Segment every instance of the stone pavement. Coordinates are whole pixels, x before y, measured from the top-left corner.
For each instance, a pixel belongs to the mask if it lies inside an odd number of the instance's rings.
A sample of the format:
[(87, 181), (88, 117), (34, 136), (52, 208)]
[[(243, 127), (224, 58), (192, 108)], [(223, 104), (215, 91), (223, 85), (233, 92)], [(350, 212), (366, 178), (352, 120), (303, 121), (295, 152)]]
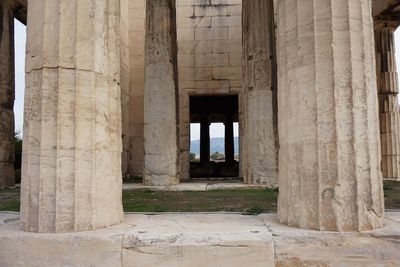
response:
[(400, 213), (387, 213), (384, 229), (359, 233), (346, 233), (324, 232), (297, 229), (279, 224), (275, 214), (262, 214), (258, 216), (248, 216), (229, 213), (194, 213), (126, 214), (124, 223), (110, 228), (87, 232), (58, 234), (40, 234), (24, 232), (19, 228), (19, 213), (4, 212), (0, 214), (0, 266), (130, 266), (151, 267), (156, 266), (199, 267), (250, 266), (254, 267), (265, 266), (400, 266)]
[(267, 188), (267, 185), (248, 184), (240, 183), (218, 182), (206, 182), (201, 181), (199, 182), (181, 183), (176, 185), (164, 186), (150, 186), (137, 183), (129, 183), (123, 184), (123, 190), (147, 189), (162, 191), (204, 191), (220, 189), (263, 189)]

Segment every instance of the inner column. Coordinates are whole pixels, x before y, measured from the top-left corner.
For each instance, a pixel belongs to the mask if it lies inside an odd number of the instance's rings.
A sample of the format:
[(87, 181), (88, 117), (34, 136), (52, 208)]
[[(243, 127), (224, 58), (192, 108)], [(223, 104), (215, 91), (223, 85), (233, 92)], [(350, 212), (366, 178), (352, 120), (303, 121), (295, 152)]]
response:
[(234, 132), (233, 121), (233, 117), (231, 114), (227, 114), (225, 118), (225, 161), (228, 163), (233, 163), (234, 161)]
[(15, 182), (14, 161), (15, 155), (14, 132), (14, 110), (13, 112), (15, 95), (14, 80), (14, 18), (12, 6), (10, 1), (0, 1), (0, 26), (1, 24), (0, 33), (0, 188), (9, 187), (14, 186)]
[(275, 58), (275, 27), (273, 1), (257, 0), (243, 1), (243, 83), (244, 97), (243, 106), (244, 110), (242, 113), (244, 118), (243, 129), (243, 141), (241, 163), (245, 183), (254, 184), (263, 184), (273, 188), (277, 185), (278, 177), (278, 158), (276, 110), (276, 81)]
[(203, 164), (208, 164), (210, 160), (210, 138), (209, 125), (208, 114), (203, 114), (205, 115), (201, 115), (200, 130), (200, 162)]
[(376, 58), (377, 83), (378, 87), (379, 110), (380, 124), (381, 148), (382, 159), (381, 164), (382, 173), (384, 179), (396, 180), (400, 180), (400, 134), (399, 130), (400, 124), (400, 112), (398, 104), (398, 93), (399, 93), (396, 67), (395, 52), (394, 33), (399, 24), (397, 21), (380, 20), (379, 18), (375, 22), (375, 36)]
[(178, 156), (179, 150), (178, 121), (177, 104), (178, 95), (177, 86), (177, 58), (176, 35), (175, 0), (147, 0), (146, 15), (145, 66), (144, 112), (144, 125), (145, 168), (144, 183), (147, 185), (155, 185), (159, 186), (176, 184), (180, 181)]

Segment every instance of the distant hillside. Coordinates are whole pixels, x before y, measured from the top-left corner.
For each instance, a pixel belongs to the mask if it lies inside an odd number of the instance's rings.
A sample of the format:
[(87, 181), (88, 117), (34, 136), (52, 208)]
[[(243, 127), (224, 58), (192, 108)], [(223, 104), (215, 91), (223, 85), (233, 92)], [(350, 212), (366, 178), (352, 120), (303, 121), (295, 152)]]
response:
[[(223, 153), (225, 152), (225, 147), (224, 138), (211, 138), (210, 141), (210, 146), (211, 154), (216, 152)], [(200, 154), (200, 140), (195, 140), (191, 142), (190, 152), (193, 153), (195, 153), (198, 157)], [(237, 155), (239, 151), (239, 138), (237, 137), (234, 138), (234, 141), (235, 151)]]

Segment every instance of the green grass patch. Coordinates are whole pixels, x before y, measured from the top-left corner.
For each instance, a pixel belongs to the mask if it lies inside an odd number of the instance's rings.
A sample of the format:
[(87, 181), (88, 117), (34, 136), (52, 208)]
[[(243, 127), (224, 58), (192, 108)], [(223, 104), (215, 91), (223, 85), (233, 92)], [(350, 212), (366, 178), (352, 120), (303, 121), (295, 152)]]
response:
[(400, 182), (396, 181), (384, 181), (384, 186), (385, 204), (385, 208), (388, 209), (400, 209)]
[(20, 191), (19, 187), (14, 189), (0, 189), (0, 211), (14, 211), (18, 212), (20, 209)]
[(215, 212), (219, 211), (232, 212), (242, 212), (248, 214), (268, 212), (275, 212), (277, 207), (276, 203), (278, 194), (275, 190), (257, 189), (235, 190), (188, 191), (179, 192), (173, 191), (156, 191), (144, 189), (138, 190), (125, 191), (123, 194), (123, 204), (125, 212)]
[[(277, 204), (278, 190), (258, 189), (243, 189), (200, 191), (184, 191), (180, 192), (172, 191), (157, 191), (146, 189), (141, 189), (137, 190), (123, 191), (123, 207), (126, 212), (223, 212), (239, 212), (249, 215), (254, 215), (262, 213), (276, 212), (277, 208)], [(0, 211), (19, 211), (20, 203), (20, 189), (0, 189)], [(385, 207), (388, 209), (400, 209), (400, 182), (384, 181), (385, 197)]]

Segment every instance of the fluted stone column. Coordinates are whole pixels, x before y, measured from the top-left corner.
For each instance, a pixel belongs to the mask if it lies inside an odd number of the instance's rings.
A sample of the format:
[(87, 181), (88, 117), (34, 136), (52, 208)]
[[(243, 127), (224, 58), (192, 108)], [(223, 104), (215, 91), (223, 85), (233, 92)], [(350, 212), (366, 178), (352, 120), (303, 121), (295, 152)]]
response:
[(225, 124), (224, 122), (225, 128), (225, 154), (225, 161), (228, 163), (233, 163), (234, 161), (234, 134), (233, 119), (232, 115), (225, 115)]
[(309, 229), (343, 231), (359, 231), (370, 230), (382, 226), (384, 213), (382, 179), (380, 169), (380, 155), (379, 128), (373, 29), (370, 0), (280, 0), (278, 6), (279, 11), (278, 26), (278, 66), (279, 88), (278, 93), (280, 150), (279, 155), (279, 185), (278, 216), (280, 221), (286, 224)]
[(14, 162), (15, 158), (14, 123), (14, 113), (13, 109), (15, 96), (14, 76), (14, 25), (13, 4), (8, 0), (0, 2), (0, 188), (15, 186), (15, 181)]
[(178, 105), (177, 78), (176, 18), (175, 15), (175, 1), (171, 0), (147, 0), (146, 13), (145, 70), (144, 109), (144, 116), (145, 126), (144, 131), (145, 141), (144, 145), (145, 149), (145, 172), (144, 183), (150, 185), (169, 185), (179, 183), (179, 163), (178, 159), (179, 151), (178, 132), (177, 128), (178, 122), (178, 114), (177, 109)]
[(120, 61), (119, 22), (119, 0), (43, 0), (29, 1), (27, 39), (26, 86), (25, 105), (21, 205), (21, 221), (26, 231), (39, 232), (67, 232), (89, 230), (110, 226), (121, 222), (123, 215), (121, 196), (122, 191), (121, 162), (121, 114), (119, 76)]
[(274, 16), (273, 1), (257, 0), (243, 0), (243, 56), (244, 60), (243, 65), (244, 105), (244, 119), (243, 148), (241, 162), (245, 182), (252, 184), (265, 184), (271, 187), (276, 186), (278, 173), (277, 170), (278, 165), (276, 121), (274, 117), (276, 113), (274, 106), (274, 101), (276, 101), (275, 68), (274, 33)]
[(210, 124), (208, 119), (208, 115), (207, 114), (201, 116), (200, 127), (200, 161), (202, 164), (206, 164), (210, 162)]
[(379, 106), (380, 120), (381, 147), (382, 159), (381, 166), (384, 179), (396, 180), (400, 180), (400, 113), (398, 101), (398, 80), (396, 66), (394, 33), (399, 24), (397, 21), (375, 21), (375, 27), (376, 61)]

